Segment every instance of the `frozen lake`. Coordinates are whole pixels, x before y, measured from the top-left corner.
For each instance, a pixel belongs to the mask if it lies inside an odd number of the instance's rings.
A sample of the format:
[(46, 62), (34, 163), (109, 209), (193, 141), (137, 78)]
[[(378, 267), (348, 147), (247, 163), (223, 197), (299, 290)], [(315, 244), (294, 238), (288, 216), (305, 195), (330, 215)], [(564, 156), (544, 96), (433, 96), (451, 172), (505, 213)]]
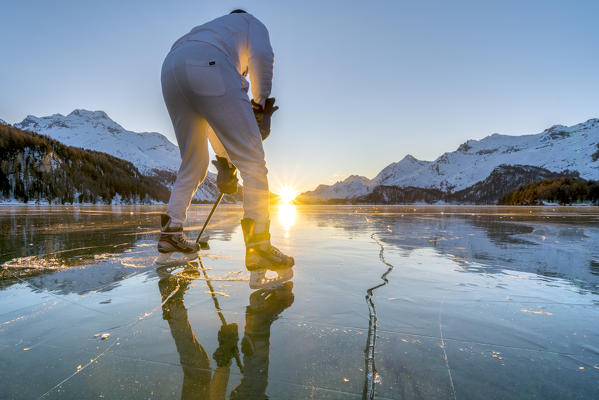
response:
[[(250, 290), (243, 262), (243, 240), (239, 225), (240, 207), (226, 205), (219, 208), (209, 229), (211, 249), (203, 252), (201, 261), (168, 272), (153, 265), (161, 206), (114, 207), (0, 206), (0, 399), (80, 398), (315, 399), (414, 399), (599, 398), (599, 207), (442, 207), (282, 206), (272, 210), (273, 243), (296, 259), (295, 276), (286, 284), (274, 290)], [(230, 353), (217, 351), (222, 322), (238, 324), (238, 343), (228, 334)], [(194, 238), (210, 207), (194, 206), (190, 212), (189, 230)], [(230, 356), (236, 343), (240, 351), (237, 359)]]

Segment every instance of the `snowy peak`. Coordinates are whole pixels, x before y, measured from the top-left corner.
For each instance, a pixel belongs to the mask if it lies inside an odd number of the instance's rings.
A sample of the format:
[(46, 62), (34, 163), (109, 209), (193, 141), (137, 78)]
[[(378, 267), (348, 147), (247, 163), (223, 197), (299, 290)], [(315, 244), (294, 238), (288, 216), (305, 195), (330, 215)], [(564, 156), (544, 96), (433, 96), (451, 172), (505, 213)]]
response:
[(355, 175), (351, 175), (343, 181), (343, 183), (348, 184), (360, 184), (365, 185), (369, 183), (370, 181), (369, 179), (363, 176)]
[(410, 154), (408, 154), (398, 163), (411, 163), (418, 162), (418, 160)]
[(402, 159), (398, 162), (390, 164), (387, 168), (391, 166), (398, 168), (411, 166), (415, 164), (420, 164), (427, 163), (426, 161), (422, 161), (417, 159), (411, 155), (409, 154)]
[(411, 155), (407, 154), (400, 162), (393, 163), (383, 169), (371, 182), (372, 187), (379, 185), (394, 185), (397, 180), (402, 177), (405, 181), (407, 186), (416, 186), (414, 183), (418, 180), (418, 176), (414, 176), (413, 172), (429, 166), (432, 162), (417, 159)]
[(178, 148), (160, 133), (152, 132), (133, 132), (126, 129), (114, 121), (103, 111), (91, 111), (83, 109), (76, 109), (67, 115), (57, 114), (41, 117), (29, 115), (21, 122), (14, 125), (19, 128), (36, 132), (49, 136), (67, 145), (104, 152), (131, 162), (144, 174), (149, 174), (155, 169), (171, 171), (176, 171), (180, 163), (180, 156)]
[(103, 119), (108, 120), (110, 119), (107, 114), (103, 111), (91, 111), (83, 109), (75, 109), (67, 116), (81, 117), (91, 119)]
[[(363, 195), (365, 195), (370, 192), (370, 180), (364, 176), (352, 175), (342, 181), (339, 181), (332, 185), (320, 185), (313, 191), (302, 193), (300, 200), (308, 201), (321, 200), (327, 200), (353, 197)], [(358, 195), (355, 193), (361, 193)]]
[(566, 129), (567, 129), (567, 127), (563, 125), (561, 125), (557, 124), (559, 125), (554, 125), (544, 130), (543, 133), (550, 133), (558, 131), (562, 131)]
[(115, 134), (115, 133), (128, 132), (120, 125), (108, 117), (104, 111), (91, 111), (80, 109), (76, 109), (66, 116), (59, 114), (54, 114), (50, 116), (38, 117), (29, 114), (21, 123), (17, 124), (18, 128), (33, 130), (40, 132), (54, 128), (79, 129), (88, 127), (99, 128), (104, 128), (109, 132)]

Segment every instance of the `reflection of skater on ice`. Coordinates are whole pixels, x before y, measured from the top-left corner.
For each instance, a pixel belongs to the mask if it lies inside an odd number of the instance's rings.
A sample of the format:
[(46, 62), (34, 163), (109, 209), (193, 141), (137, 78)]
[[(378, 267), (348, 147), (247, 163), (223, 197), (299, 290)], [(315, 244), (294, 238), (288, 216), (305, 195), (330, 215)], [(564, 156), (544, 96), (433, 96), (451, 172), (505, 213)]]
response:
[(249, 304), (246, 309), (246, 322), (244, 335), (241, 346), (243, 355), (244, 372), (240, 383), (231, 393), (231, 399), (265, 399), (268, 380), (268, 376), (270, 341), (270, 329), (273, 322), (278, 318), (279, 314), (292, 305), (294, 298), (292, 282), (287, 282), (273, 289), (261, 289), (254, 292), (250, 295)]
[[(269, 350), (270, 327), (279, 314), (293, 303), (292, 282), (286, 282), (275, 286), (271, 284), (252, 293), (246, 311), (246, 322), (244, 336), (241, 342), (241, 348), (243, 355), (243, 364), (240, 359), (238, 327), (236, 323), (227, 323), (220, 308), (210, 281), (203, 264), (190, 263), (180, 274), (171, 274), (165, 266), (158, 269), (160, 278), (158, 283), (162, 299), (163, 318), (167, 321), (178, 352), (181, 366), (183, 370), (182, 399), (225, 399), (232, 365), (234, 361), (243, 375), (240, 384), (231, 392), (231, 399), (264, 399), (268, 380)], [(218, 333), (218, 349), (212, 354), (217, 366), (213, 374), (209, 356), (196, 337), (189, 322), (187, 310), (184, 304), (184, 295), (193, 280), (192, 276), (201, 276), (202, 271), (211, 291), (217, 312), (222, 323)], [(203, 270), (198, 272), (198, 266)]]
[(212, 376), (209, 356), (197, 339), (189, 323), (187, 311), (183, 302), (184, 295), (192, 280), (165, 272), (159, 282), (159, 287), (163, 302), (163, 318), (167, 321), (178, 352), (183, 373), (182, 399), (225, 399), (226, 389), (230, 372), (230, 366), (218, 366)]

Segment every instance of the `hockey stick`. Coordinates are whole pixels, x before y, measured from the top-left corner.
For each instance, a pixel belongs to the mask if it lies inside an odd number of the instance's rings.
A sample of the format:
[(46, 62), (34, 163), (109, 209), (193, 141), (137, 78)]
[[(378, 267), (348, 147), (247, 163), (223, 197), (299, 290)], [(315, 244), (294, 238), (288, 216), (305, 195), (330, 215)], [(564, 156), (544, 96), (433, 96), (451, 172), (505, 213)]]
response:
[(205, 221), (203, 226), (196, 240), (196, 243), (200, 245), (200, 248), (204, 249), (208, 249), (209, 247), (208, 242), (206, 241), (201, 241), (200, 239), (217, 207), (224, 196), (224, 193), (221, 192), (218, 197), (209, 214)]
[[(198, 258), (199, 264), (201, 268), (214, 303), (216, 311), (223, 326), (227, 324), (224, 315), (223, 315), (217, 298), (216, 297), (215, 292), (209, 277), (208, 278), (206, 267), (205, 267), (201, 258)], [(239, 355), (238, 349), (234, 356), (235, 360), (238, 367), (241, 373), (243, 374), (244, 368)]]

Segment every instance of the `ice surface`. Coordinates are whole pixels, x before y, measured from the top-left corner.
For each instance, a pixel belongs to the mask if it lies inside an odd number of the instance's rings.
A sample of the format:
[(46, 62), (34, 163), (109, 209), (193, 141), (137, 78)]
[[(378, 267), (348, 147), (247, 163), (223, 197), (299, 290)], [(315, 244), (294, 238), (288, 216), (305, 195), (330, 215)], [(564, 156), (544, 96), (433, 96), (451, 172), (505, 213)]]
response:
[[(265, 398), (277, 399), (418, 398), (596, 398), (599, 394), (599, 209), (591, 207), (349, 207), (286, 207), (273, 211), (273, 243), (297, 259), (293, 278), (282, 286), (250, 290), (250, 275), (243, 266), (243, 240), (239, 227), (240, 207), (226, 205), (219, 208), (209, 229), (211, 249), (202, 253), (202, 262), (171, 268), (158, 268), (153, 264), (160, 206), (94, 207), (3, 206), (0, 215), (0, 346), (1, 398)], [(189, 235), (195, 237), (210, 206), (197, 206), (190, 209)]]

